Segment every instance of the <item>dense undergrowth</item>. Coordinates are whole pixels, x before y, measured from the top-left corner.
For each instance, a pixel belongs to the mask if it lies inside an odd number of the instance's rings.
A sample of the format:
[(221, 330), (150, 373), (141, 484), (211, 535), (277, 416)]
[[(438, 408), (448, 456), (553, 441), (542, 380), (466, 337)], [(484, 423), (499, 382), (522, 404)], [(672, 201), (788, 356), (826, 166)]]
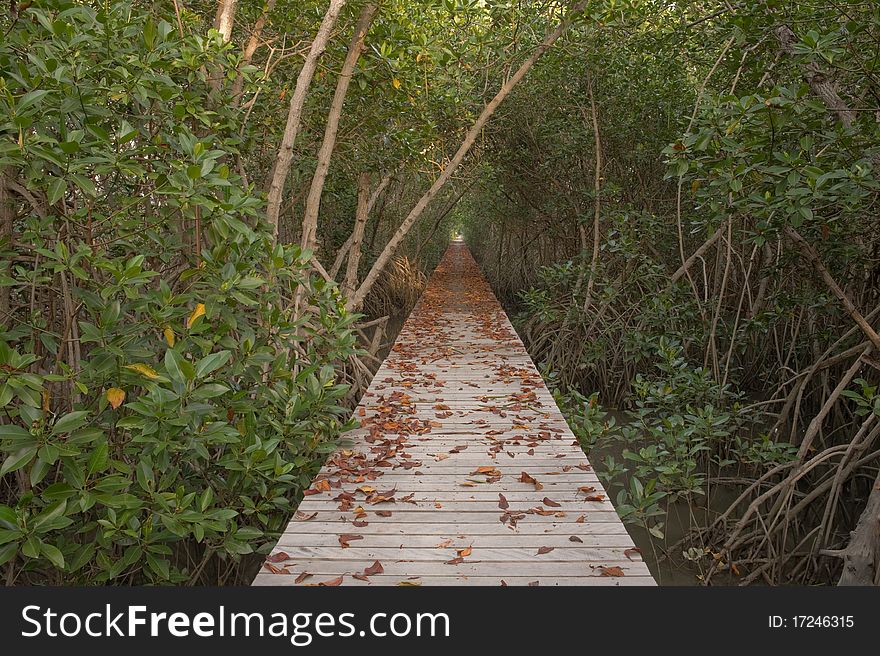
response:
[[(624, 519), (647, 528), (661, 557), (688, 561), (705, 582), (720, 573), (725, 582), (830, 583), (841, 577), (841, 561), (877, 478), (880, 442), (876, 320), (880, 298), (876, 209), (878, 190), (877, 54), (880, 17), (877, 7), (857, 2), (795, 6), (788, 3), (743, 2), (706, 21), (699, 5), (684, 10), (680, 21), (666, 21), (660, 6), (621, 12), (617, 24), (592, 30), (590, 41), (553, 54), (536, 82), (518, 92), (488, 139), (480, 187), (460, 210), (459, 221), (486, 274), (508, 306), (533, 357), (543, 369), (582, 444), (603, 456), (597, 464)], [(681, 543), (664, 539), (671, 507), (685, 508), (689, 534)], [(862, 518), (864, 528), (877, 518)]]
[[(738, 2), (487, 2), (483, 0), (270, 0), (266, 3), (38, 0), (13, 4), (0, 18), (0, 561), (5, 583), (243, 583), (274, 540), (376, 367), (400, 317), (413, 305), (453, 231), (461, 230), (546, 375), (583, 444), (597, 453), (621, 515), (655, 535), (657, 551), (694, 563), (705, 581), (829, 583), (841, 577), (880, 583), (879, 518), (861, 516), (870, 495), (878, 494), (880, 238), (876, 216), (880, 154), (879, 8), (858, 0), (794, 5), (776, 0)], [(688, 510), (690, 534), (678, 545), (665, 540), (670, 507)]]
[[(227, 66), (222, 41), (209, 37), (182, 38), (171, 24), (117, 2), (98, 12), (78, 5), (55, 14), (33, 9), (32, 20), (18, 21), (0, 47), (4, 84), (0, 100), (11, 119), (0, 127), (15, 138), (2, 143), (2, 165), (10, 187), (28, 205), (11, 244), (4, 245), (3, 301), (4, 327), (0, 337), (0, 447), (4, 451), (0, 479), (0, 555), (7, 583), (243, 583), (240, 556), (270, 548), (296, 499), (347, 419), (348, 410), (338, 403), (348, 388), (338, 383), (334, 365), (355, 351), (351, 320), (336, 289), (309, 278), (297, 247), (274, 246), (259, 213), (260, 205), (233, 169), (239, 145), (237, 116), (209, 100), (206, 69)], [(292, 291), (307, 284), (314, 312), (297, 319), (289, 308)]]
[[(247, 584), (261, 558), (272, 547), (317, 468), (350, 424), (348, 416), (448, 242), (450, 210), (466, 185), (458, 169), (475, 138), (450, 165), (465, 128), (474, 124), (510, 63), (508, 49), (518, 32), (502, 9), (475, 2), (381, 0), (304, 0), (156, 2), (149, 0), (36, 0), (12, 3), (0, 15), (0, 464), (0, 569), (5, 584)], [(538, 6), (521, 14), (533, 29), (523, 53), (565, 14), (559, 6)]]

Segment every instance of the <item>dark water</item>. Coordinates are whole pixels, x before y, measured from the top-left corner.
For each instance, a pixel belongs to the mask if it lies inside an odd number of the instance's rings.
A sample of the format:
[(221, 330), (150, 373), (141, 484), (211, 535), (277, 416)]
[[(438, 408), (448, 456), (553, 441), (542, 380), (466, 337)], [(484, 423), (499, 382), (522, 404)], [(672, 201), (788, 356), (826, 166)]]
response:
[[(739, 494), (739, 489), (727, 486), (714, 486), (708, 499), (701, 497), (697, 498), (698, 503), (689, 504), (683, 500), (669, 503), (666, 508), (666, 515), (660, 518), (663, 523), (663, 538), (654, 537), (645, 527), (634, 524), (625, 524), (629, 533), (658, 584), (680, 586), (701, 585), (701, 574), (715, 564), (712, 554), (712, 545), (703, 545), (710, 550), (701, 556), (698, 562), (688, 560), (683, 553), (691, 544), (677, 545), (681, 540), (689, 534), (693, 528), (708, 526), (717, 514), (726, 510)], [(601, 472), (605, 456), (611, 456), (618, 462), (625, 461), (621, 455), (625, 445), (619, 443), (610, 448), (593, 448), (588, 455), (594, 470)], [(626, 424), (626, 414), (618, 411), (607, 411), (608, 416), (614, 418), (618, 427)], [(719, 576), (716, 572), (711, 580), (718, 584), (737, 584), (727, 576)], [(613, 504), (620, 486), (605, 487)], [(617, 480), (629, 487), (629, 480), (625, 478)]]

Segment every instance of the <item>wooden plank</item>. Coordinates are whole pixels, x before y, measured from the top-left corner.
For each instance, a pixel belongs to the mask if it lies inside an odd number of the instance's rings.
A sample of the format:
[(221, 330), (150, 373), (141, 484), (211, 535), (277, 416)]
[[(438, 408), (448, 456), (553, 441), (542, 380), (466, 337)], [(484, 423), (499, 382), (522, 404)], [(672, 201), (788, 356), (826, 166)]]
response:
[[(617, 545), (610, 547), (576, 547), (564, 549), (542, 545), (535, 547), (473, 547), (465, 545), (473, 551), (464, 561), (475, 566), (491, 563), (515, 563), (519, 566), (528, 568), (537, 563), (547, 564), (552, 562), (577, 563), (582, 566), (584, 561), (599, 562), (637, 562), (641, 560), (638, 553), (628, 557), (623, 553), (630, 548)], [(391, 562), (412, 563), (425, 561), (432, 563), (439, 562), (447, 564), (456, 558), (461, 547), (432, 548), (428, 547), (360, 547), (360, 541), (355, 541), (350, 548), (340, 549), (339, 545), (319, 546), (288, 545), (281, 551), (275, 553), (287, 553), (290, 558), (274, 563), (280, 567), (287, 563), (300, 562), (304, 560), (344, 560), (365, 561), (368, 565), (377, 559), (384, 564)], [(540, 552), (548, 549), (553, 549), (545, 554)]]
[[(367, 586), (372, 585), (455, 586), (470, 585), (493, 586), (529, 586), (548, 587), (573, 586), (654, 586), (656, 581), (650, 576), (631, 576), (612, 578), (598, 576), (582, 577), (570, 576), (566, 577), (480, 576), (447, 576), (413, 577), (397, 575), (375, 575), (364, 581), (345, 576), (343, 584), (347, 586)], [(283, 576), (262, 572), (254, 580), (253, 585), (258, 586), (295, 585), (295, 575)], [(319, 577), (311, 576), (301, 583), (305, 585), (315, 585), (320, 581)]]
[[(445, 544), (447, 548), (460, 549), (470, 546), (475, 549), (490, 548), (512, 548), (531, 549), (532, 553), (539, 548), (545, 546), (557, 549), (574, 549), (592, 547), (620, 547), (625, 541), (626, 533), (583, 535), (577, 535), (572, 532), (535, 535), (522, 535), (514, 533), (482, 535), (467, 534), (418, 535), (409, 533), (401, 535), (385, 534), (373, 534), (363, 531), (362, 539), (355, 542), (358, 548), (370, 548), (383, 547), (401, 549), (437, 547)], [(316, 547), (339, 547), (339, 533), (309, 533), (307, 548), (301, 533), (297, 534), (285, 533), (278, 542), (276, 551), (283, 551), (292, 555), (297, 554), (296, 549), (308, 549)], [(573, 536), (579, 541), (571, 541)]]
[[(327, 461), (278, 542), (271, 559), (254, 579), (255, 585), (316, 585), (343, 576), (343, 585), (502, 585), (588, 585), (654, 585), (651, 575), (530, 358), (465, 246), (451, 245), (354, 414), (361, 426), (343, 436), (339, 448)], [(379, 560), (383, 573), (352, 578)]]
[[(643, 562), (634, 562), (625, 559), (615, 560), (584, 562), (552, 561), (524, 563), (520, 561), (497, 562), (493, 561), (477, 562), (466, 561), (451, 566), (442, 560), (409, 561), (399, 562), (388, 560), (381, 563), (386, 574), (404, 576), (453, 576), (457, 575), (478, 576), (496, 576), (500, 577), (527, 574), (534, 577), (549, 576), (594, 576), (598, 578), (624, 578), (628, 576), (648, 576), (649, 572)], [(374, 563), (375, 559), (326, 560), (320, 559), (299, 558), (286, 564), (287, 568), (294, 573), (308, 572), (317, 575), (335, 575), (359, 573)], [(623, 577), (603, 576), (602, 572), (608, 568), (621, 568)]]
[[(377, 516), (372, 510), (368, 511), (367, 522), (412, 523), (430, 523), (447, 522), (453, 525), (457, 523), (466, 524), (487, 524), (503, 526), (499, 518), (505, 511), (473, 511), (465, 512), (440, 508), (441, 509), (392, 511), (392, 517)], [(571, 512), (551, 516), (529, 515), (515, 524), (517, 530), (528, 524), (583, 523), (587, 521), (591, 523), (604, 522), (619, 523), (620, 521), (615, 511), (607, 509), (599, 510)], [(325, 521), (330, 520), (343, 522), (352, 522), (355, 518), (351, 512), (331, 511), (318, 511), (318, 517)], [(301, 506), (299, 511), (310, 515), (313, 511)], [(293, 520), (289, 526), (298, 521)]]
[(308, 522), (291, 522), (287, 527), (284, 535), (302, 533), (336, 535), (344, 533), (358, 532), (364, 535), (397, 535), (420, 536), (436, 535), (465, 537), (486, 536), (528, 536), (575, 535), (583, 537), (589, 535), (629, 535), (620, 522), (599, 522), (593, 521), (581, 523), (553, 521), (532, 524), (518, 523), (516, 527), (498, 522), (490, 523), (470, 523), (463, 521), (451, 523), (447, 522), (429, 522), (407, 523), (400, 521), (370, 521), (367, 528), (358, 528), (342, 521), (323, 521), (317, 518)]

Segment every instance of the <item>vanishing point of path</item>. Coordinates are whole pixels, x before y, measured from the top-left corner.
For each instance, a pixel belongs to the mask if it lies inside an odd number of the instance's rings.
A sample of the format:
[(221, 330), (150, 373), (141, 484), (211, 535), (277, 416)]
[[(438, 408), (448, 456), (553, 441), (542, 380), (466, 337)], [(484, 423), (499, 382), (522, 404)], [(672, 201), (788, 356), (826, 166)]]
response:
[(526, 351), (465, 245), (453, 242), (355, 412), (361, 428), (350, 432), (316, 477), (282, 537), (254, 580), (255, 585), (653, 585), (654, 581)]

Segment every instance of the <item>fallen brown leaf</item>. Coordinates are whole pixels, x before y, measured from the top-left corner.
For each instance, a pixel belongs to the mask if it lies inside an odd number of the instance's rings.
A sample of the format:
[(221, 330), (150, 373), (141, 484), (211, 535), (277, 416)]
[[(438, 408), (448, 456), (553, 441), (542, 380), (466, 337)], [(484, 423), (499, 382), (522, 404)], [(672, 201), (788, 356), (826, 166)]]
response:
[(264, 562), (262, 566), (271, 572), (271, 573), (276, 574), (291, 574), (285, 567), (280, 568), (276, 566), (269, 562)]
[(636, 554), (640, 555), (642, 551), (638, 548), (634, 547), (633, 548), (629, 548), (624, 551), (624, 555), (630, 560), (632, 560), (631, 556)]
[(370, 576), (383, 573), (384, 569), (380, 562), (377, 559), (372, 565), (364, 569), (364, 576)]
[(520, 481), (524, 483), (528, 483), (534, 485), (536, 491), (543, 489), (543, 485), (539, 482), (532, 476), (525, 472), (521, 472), (521, 476)]
[(342, 548), (347, 548), (350, 546), (349, 542), (363, 539), (363, 535), (349, 534), (342, 534), (338, 536), (338, 540)]

